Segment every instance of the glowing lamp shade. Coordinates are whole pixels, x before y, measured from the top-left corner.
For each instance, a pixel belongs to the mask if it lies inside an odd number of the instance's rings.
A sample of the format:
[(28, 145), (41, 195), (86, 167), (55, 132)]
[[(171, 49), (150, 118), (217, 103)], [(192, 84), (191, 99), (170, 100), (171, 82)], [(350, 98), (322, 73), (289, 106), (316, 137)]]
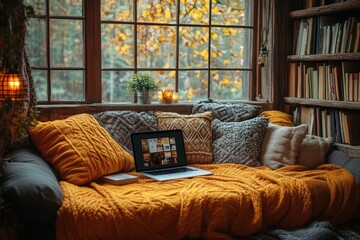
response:
[(27, 84), (24, 83), (23, 79), (20, 74), (14, 73), (8, 73), (0, 72), (0, 100), (4, 100), (9, 98), (13, 100), (26, 100), (27, 98), (27, 92), (28, 88)]

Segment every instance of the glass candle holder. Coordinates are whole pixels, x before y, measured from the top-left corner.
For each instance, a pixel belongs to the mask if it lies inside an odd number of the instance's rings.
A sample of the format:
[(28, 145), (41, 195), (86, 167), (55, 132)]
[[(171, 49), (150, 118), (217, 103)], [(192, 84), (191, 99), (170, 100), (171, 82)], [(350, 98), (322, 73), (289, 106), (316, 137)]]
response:
[(174, 92), (173, 95), (172, 102), (174, 103), (178, 103), (178, 96), (179, 98), (178, 92)]
[(171, 104), (173, 99), (173, 90), (166, 89), (162, 91), (163, 97), (163, 102), (167, 104)]
[(163, 103), (163, 92), (162, 91), (158, 91), (158, 99), (159, 103)]

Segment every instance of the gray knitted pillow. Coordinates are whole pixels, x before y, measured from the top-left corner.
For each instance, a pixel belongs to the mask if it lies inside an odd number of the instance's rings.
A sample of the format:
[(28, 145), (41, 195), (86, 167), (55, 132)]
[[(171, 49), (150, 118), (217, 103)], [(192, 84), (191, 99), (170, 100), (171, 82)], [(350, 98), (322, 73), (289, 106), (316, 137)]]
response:
[(259, 166), (262, 164), (259, 160), (263, 138), (268, 124), (268, 119), (263, 117), (257, 117), (252, 119), (241, 122), (222, 122), (216, 119), (213, 122), (213, 151), (214, 163), (234, 163), (243, 164), (249, 166)]
[(93, 115), (97, 120), (101, 126), (105, 128), (114, 139), (127, 151), (132, 154), (132, 150), (131, 139), (130, 135), (135, 132), (154, 131), (157, 129), (157, 125), (156, 118), (153, 112), (146, 112), (124, 111), (104, 111), (106, 112), (97, 113)]
[(262, 110), (260, 106), (253, 105), (242, 103), (220, 103), (210, 99), (208, 100), (199, 102), (194, 104), (192, 111), (193, 114), (198, 113), (202, 113), (210, 110), (213, 114), (213, 119), (218, 119), (225, 122), (238, 122), (250, 119), (258, 115), (259, 111)]

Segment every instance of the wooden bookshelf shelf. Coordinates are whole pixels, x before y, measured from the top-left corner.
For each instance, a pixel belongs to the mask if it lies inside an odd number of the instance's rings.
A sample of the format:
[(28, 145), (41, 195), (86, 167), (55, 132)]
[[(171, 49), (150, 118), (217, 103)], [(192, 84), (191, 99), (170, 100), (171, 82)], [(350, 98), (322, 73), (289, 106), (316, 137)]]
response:
[[(360, 0), (349, 0), (317, 7), (310, 7), (319, 5), (325, 1), (307, 0), (302, 2), (292, 1), (288, 9), (305, 9), (288, 12), (288, 18), (294, 27), (289, 33), (287, 53), (288, 70), (287, 74), (288, 80), (287, 84), (288, 92), (283, 98), (286, 105), (295, 107), (293, 113), (296, 124), (307, 124), (309, 128), (309, 134), (325, 137), (333, 137), (334, 141), (340, 144), (338, 148), (346, 152), (354, 152), (359, 153), (359, 148), (351, 145), (360, 145), (360, 140), (358, 134), (353, 134), (359, 132), (360, 112), (360, 36)], [(336, 100), (324, 100), (326, 99), (338, 99)]]
[(359, 61), (360, 59), (360, 53), (340, 53), (336, 54), (322, 54), (302, 55), (291, 55), (287, 56), (287, 59), (290, 61)]
[(335, 108), (351, 110), (360, 110), (360, 102), (341, 101), (333, 100), (322, 100), (318, 99), (302, 98), (288, 97), (284, 97), (284, 99), (285, 103), (293, 105), (297, 105), (314, 106), (330, 108)]
[(360, 1), (356, 0), (349, 0), (345, 2), (331, 4), (323, 6), (310, 8), (311, 9), (304, 9), (290, 12), (289, 15), (290, 18), (294, 18), (294, 19), (298, 18), (311, 17), (325, 15), (335, 14), (339, 14), (340, 12), (351, 11), (356, 11), (360, 10)]

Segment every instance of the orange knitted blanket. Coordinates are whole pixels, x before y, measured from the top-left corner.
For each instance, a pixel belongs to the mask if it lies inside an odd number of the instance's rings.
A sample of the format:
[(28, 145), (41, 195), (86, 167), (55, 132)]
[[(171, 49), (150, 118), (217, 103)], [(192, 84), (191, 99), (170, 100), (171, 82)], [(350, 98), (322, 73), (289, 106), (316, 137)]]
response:
[(160, 182), (141, 177), (138, 183), (120, 186), (92, 183), (88, 186), (77, 186), (64, 181), (60, 183), (64, 194), (64, 202), (58, 213), (57, 224), (57, 240), (79, 239), (182, 239), (186, 238), (197, 239), (231, 239), (236, 236), (246, 236), (267, 230), (269, 227), (284, 228), (300, 227), (315, 219), (320, 220), (328, 220), (335, 224), (344, 222), (360, 216), (360, 183), (345, 169), (332, 165), (323, 165), (315, 170), (308, 170), (300, 166), (289, 166), (274, 171), (264, 167), (253, 168), (242, 165), (230, 164), (208, 164), (195, 166), (214, 172), (210, 176)]

